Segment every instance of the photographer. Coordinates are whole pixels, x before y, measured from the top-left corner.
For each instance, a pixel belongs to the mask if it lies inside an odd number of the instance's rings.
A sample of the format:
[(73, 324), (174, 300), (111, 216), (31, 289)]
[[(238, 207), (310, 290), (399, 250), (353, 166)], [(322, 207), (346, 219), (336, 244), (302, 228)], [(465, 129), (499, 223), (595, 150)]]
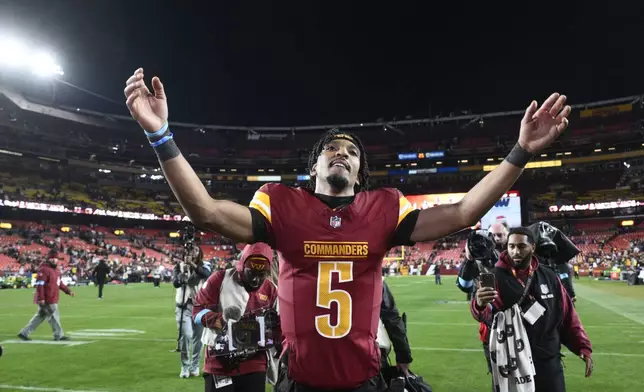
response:
[(468, 238), (467, 243), (465, 248), (466, 258), (459, 272), (457, 280), (457, 287), (468, 295), (468, 301), (473, 296), (473, 292), (475, 288), (475, 281), (483, 270), (490, 270), (498, 260), (499, 255), (504, 249), (507, 243), (508, 229), (506, 225), (501, 223), (496, 223), (491, 225), (486, 234), (484, 231), (472, 232)]
[(272, 358), (268, 350), (282, 341), (279, 326), (279, 318), (274, 310), (277, 304), (277, 291), (275, 285), (266, 277), (270, 275), (273, 250), (263, 242), (246, 246), (236, 267), (217, 272), (211, 276), (197, 296), (193, 312), (195, 323), (206, 327), (203, 336), (203, 342), (207, 345), (204, 375), (206, 392), (213, 391), (221, 392), (236, 391), (264, 392), (269, 362)]
[(199, 366), (202, 348), (201, 337), (203, 329), (200, 325), (195, 324), (192, 318), (194, 299), (206, 280), (210, 275), (210, 264), (203, 264), (203, 251), (191, 241), (185, 244), (184, 260), (176, 263), (173, 272), (173, 286), (177, 289), (175, 297), (176, 307), (175, 311), (177, 326), (179, 330), (178, 345), (182, 365), (180, 374), (180, 378), (187, 378), (191, 376), (199, 376)]
[(527, 227), (533, 234), (536, 241), (536, 248), (535, 253), (541, 264), (548, 266), (556, 272), (569, 295), (572, 299), (573, 303), (577, 300), (571, 277), (571, 268), (568, 262), (580, 253), (580, 251), (565, 234), (555, 227), (546, 222), (537, 222)]

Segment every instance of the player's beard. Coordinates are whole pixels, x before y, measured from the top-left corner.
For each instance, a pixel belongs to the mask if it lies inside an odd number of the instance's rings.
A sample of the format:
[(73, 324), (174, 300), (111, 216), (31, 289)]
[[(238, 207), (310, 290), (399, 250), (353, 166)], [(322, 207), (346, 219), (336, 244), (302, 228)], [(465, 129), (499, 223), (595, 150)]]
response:
[(348, 185), (348, 179), (340, 175), (336, 174), (330, 174), (326, 179), (328, 183), (333, 189), (334, 191), (339, 192), (344, 190)]

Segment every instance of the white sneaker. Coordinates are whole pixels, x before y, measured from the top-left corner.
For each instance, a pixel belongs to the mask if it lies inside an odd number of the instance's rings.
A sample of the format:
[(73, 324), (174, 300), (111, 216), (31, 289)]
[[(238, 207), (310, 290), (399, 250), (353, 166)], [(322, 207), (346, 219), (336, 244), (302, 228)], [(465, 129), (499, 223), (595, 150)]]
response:
[(200, 376), (200, 372), (199, 369), (194, 369), (190, 371), (190, 376), (193, 377), (198, 377)]
[(188, 370), (189, 369), (182, 369), (180, 374), (180, 378), (189, 378), (190, 374)]

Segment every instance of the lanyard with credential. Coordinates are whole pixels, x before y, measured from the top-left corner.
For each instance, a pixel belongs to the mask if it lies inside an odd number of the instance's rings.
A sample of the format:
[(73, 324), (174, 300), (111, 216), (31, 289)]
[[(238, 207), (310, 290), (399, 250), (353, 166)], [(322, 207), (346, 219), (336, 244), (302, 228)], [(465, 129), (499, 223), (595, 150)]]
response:
[(528, 274), (528, 279), (527, 279), (525, 284), (520, 280), (522, 279), (517, 278), (516, 272), (513, 268), (511, 271), (513, 275), (518, 282), (524, 289), (523, 293), (517, 303), (520, 307), (526, 296), (527, 296), (531, 286), (532, 280), (533, 280), (535, 271), (539, 268), (539, 264), (538, 263), (534, 269), (533, 269), (531, 265)]

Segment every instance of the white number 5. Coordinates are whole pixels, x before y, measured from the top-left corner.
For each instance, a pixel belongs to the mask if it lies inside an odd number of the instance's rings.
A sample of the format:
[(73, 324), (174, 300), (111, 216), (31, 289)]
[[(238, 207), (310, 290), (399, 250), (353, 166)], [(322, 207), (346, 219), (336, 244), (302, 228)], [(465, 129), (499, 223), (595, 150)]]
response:
[(335, 325), (331, 325), (331, 314), (315, 316), (315, 323), (317, 332), (323, 337), (331, 339), (335, 339), (344, 337), (348, 335), (352, 327), (352, 300), (351, 296), (347, 291), (341, 290), (331, 290), (332, 275), (336, 272), (339, 276), (339, 283), (345, 283), (353, 280), (353, 262), (349, 261), (330, 261), (328, 262), (319, 262), (318, 267), (317, 290), (316, 306), (326, 309), (331, 309), (331, 304), (335, 302), (337, 306), (337, 321)]

